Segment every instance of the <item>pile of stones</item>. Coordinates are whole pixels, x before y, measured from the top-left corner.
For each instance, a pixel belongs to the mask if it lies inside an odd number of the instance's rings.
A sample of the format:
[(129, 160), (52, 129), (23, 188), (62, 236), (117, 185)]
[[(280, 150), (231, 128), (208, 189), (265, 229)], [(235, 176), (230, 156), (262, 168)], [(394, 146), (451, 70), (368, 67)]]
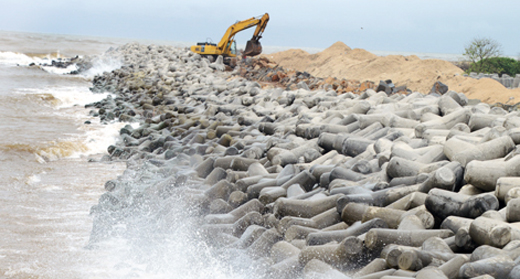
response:
[[(242, 66), (227, 73), (220, 57), (215, 63), (187, 50), (161, 46), (130, 44), (117, 49), (125, 63), (122, 68), (94, 78), (92, 91), (110, 91), (116, 96), (90, 105), (93, 114), (106, 121), (114, 119), (139, 123), (139, 127), (127, 125), (120, 132), (120, 142), (109, 147), (104, 160), (127, 160), (128, 169), (122, 176), (105, 184), (106, 192), (92, 209), (94, 217), (91, 244), (133, 228), (131, 216), (153, 217), (164, 222), (172, 217), (171, 204), (182, 202), (192, 214), (203, 216), (203, 222), (198, 229), (211, 245), (243, 250), (253, 258), (265, 263), (267, 275), (274, 278), (520, 278), (520, 158), (517, 146), (520, 142), (520, 114), (482, 103), (470, 104), (464, 94), (451, 91), (441, 94), (394, 94), (368, 89), (359, 94), (349, 92), (341, 94), (331, 88), (308, 90), (314, 86), (296, 88), (262, 87), (260, 82), (245, 79)], [(248, 78), (258, 74), (246, 72)]]
[(62, 69), (66, 69), (72, 66), (74, 67), (66, 74), (76, 75), (81, 74), (85, 72), (93, 67), (94, 62), (93, 60), (94, 56), (76, 56), (74, 57), (60, 57), (50, 60), (50, 63), (46, 62), (40, 63), (36, 63), (34, 62), (29, 64), (28, 66), (33, 67), (37, 67), (41, 69), (45, 67), (50, 67)]
[(391, 80), (383, 81), (378, 85), (370, 81), (366, 81), (339, 79), (333, 77), (323, 78), (316, 77), (306, 72), (287, 70), (262, 55), (260, 58), (250, 58), (240, 61), (239, 65), (241, 66), (238, 74), (248, 80), (260, 82), (262, 85), (267, 86), (281, 87), (287, 90), (295, 90), (300, 88), (308, 90), (334, 90), (338, 94), (342, 94), (350, 92), (357, 94), (363, 93), (366, 89), (373, 89), (377, 91), (384, 91), (389, 94), (400, 93), (408, 93), (406, 86), (395, 87)]

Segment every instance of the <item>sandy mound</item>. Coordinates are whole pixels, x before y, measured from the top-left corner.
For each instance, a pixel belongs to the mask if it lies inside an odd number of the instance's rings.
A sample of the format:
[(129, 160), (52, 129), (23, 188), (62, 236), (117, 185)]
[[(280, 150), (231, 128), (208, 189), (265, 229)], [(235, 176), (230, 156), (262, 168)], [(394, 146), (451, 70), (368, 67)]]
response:
[[(307, 52), (303, 50), (299, 49), (290, 49), (288, 50), (272, 54), (268, 56), (270, 60), (274, 60), (277, 63), (281, 65), (292, 65), (299, 61), (301, 61), (307, 63), (308, 57), (310, 54)], [(296, 65), (296, 67), (292, 66), (287, 68), (295, 69), (303, 67), (307, 66), (305, 65), (307, 64), (303, 65)]]
[(285, 51), (266, 55), (266, 57), (274, 61), (285, 68), (301, 71), (305, 71), (315, 76), (322, 77), (332, 77), (358, 80), (362, 81), (369, 80), (377, 83), (381, 80), (391, 79), (397, 86), (405, 85), (413, 91), (428, 93), (436, 81), (440, 81), (448, 85), (450, 89), (467, 94), (468, 98), (480, 99), (489, 103), (509, 101), (510, 97), (519, 96), (510, 102), (520, 102), (520, 89), (509, 90), (499, 83), (491, 79), (485, 79), (477, 80), (461, 76), (463, 71), (448, 61), (433, 59), (422, 60), (414, 55), (407, 56), (395, 55), (380, 57), (362, 49), (352, 49), (341, 42), (337, 42), (323, 51), (312, 55), (300, 49), (292, 49)]
[(452, 90), (464, 93), (469, 99), (477, 99), (490, 104), (498, 102), (512, 104), (520, 102), (520, 88), (510, 89), (505, 88), (501, 83), (489, 78), (485, 78), (478, 80), (461, 76), (448, 77), (443, 81)]

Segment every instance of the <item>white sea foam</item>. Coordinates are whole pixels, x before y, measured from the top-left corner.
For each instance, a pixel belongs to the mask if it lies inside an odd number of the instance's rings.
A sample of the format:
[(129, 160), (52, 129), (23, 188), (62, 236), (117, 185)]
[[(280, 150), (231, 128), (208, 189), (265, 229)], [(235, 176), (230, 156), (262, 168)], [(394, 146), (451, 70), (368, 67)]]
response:
[[(184, 192), (178, 187), (170, 197), (156, 199), (152, 197), (159, 197), (159, 193), (155, 192), (153, 185), (163, 182), (165, 177), (155, 173), (153, 167), (149, 169), (147, 164), (143, 164), (138, 169), (134, 169), (121, 178), (119, 187), (135, 193), (142, 191), (143, 205), (136, 206), (135, 209), (116, 213), (122, 216), (120, 222), (113, 227), (114, 236), (95, 243), (93, 247), (98, 247), (92, 251), (99, 253), (99, 259), (103, 259), (102, 264), (94, 268), (90, 267), (92, 273), (98, 275), (103, 271), (103, 276), (110, 278), (171, 278), (188, 279), (197, 278), (238, 279), (247, 278), (251, 279), (264, 278), (266, 268), (263, 261), (256, 261), (242, 249), (223, 248), (219, 245), (213, 246), (211, 239), (198, 229), (203, 220), (196, 212), (190, 212)], [(177, 166), (172, 168), (172, 173), (177, 174), (192, 171), (184, 165), (183, 159), (168, 161), (168, 167)], [(183, 187), (191, 187), (191, 182), (187, 182)], [(149, 205), (147, 201), (153, 201)]]
[(48, 103), (50, 104), (48, 105), (56, 109), (60, 109), (72, 107), (76, 105), (83, 106), (87, 104), (99, 101), (107, 97), (111, 93), (93, 93), (86, 87), (61, 86), (59, 87), (29, 88), (22, 88), (15, 91), (20, 94), (44, 95), (51, 95), (55, 99)]
[[(122, 63), (121, 59), (120, 59), (109, 53), (102, 53), (104, 54), (92, 56), (90, 59), (91, 67), (84, 71), (79, 73), (78, 76), (91, 80), (94, 76), (99, 75), (105, 72), (110, 72), (121, 67)], [(71, 74), (80, 69), (76, 64), (71, 64), (65, 68), (61, 68), (52, 66), (42, 66), (41, 68), (50, 73), (55, 74), (62, 75)]]
[[(43, 104), (49, 107), (53, 108), (53, 114), (58, 117), (67, 118), (71, 119), (78, 124), (78, 129), (84, 133), (76, 134), (65, 134), (60, 138), (44, 144), (35, 151), (36, 159), (41, 163), (48, 161), (55, 161), (61, 158), (78, 158), (95, 154), (106, 153), (106, 148), (116, 142), (120, 130), (126, 123), (116, 122), (118, 121), (104, 125), (99, 124), (99, 118), (88, 116), (88, 109), (84, 109), (84, 105), (99, 101), (107, 97), (111, 93), (93, 93), (86, 87), (78, 86), (60, 87), (30, 88), (17, 89), (15, 93), (26, 95), (35, 95), (38, 100), (38, 96), (45, 96)], [(83, 123), (87, 120), (92, 122), (91, 126)]]
[(41, 181), (41, 178), (39, 174), (33, 174), (28, 177), (27, 176), (26, 183), (26, 184), (31, 185), (33, 185)]
[(83, 106), (87, 104), (100, 101), (106, 98), (111, 93), (95, 93), (91, 92), (88, 88), (80, 87), (64, 87), (62, 88), (57, 88), (51, 89), (49, 93), (53, 95), (56, 98), (60, 100), (61, 104), (55, 107), (59, 109), (70, 107), (77, 105)]
[(21, 53), (11, 52), (1, 52), (0, 50), (0, 64), (11, 65), (22, 65), (27, 66), (32, 63), (45, 63), (46, 61), (50, 62), (50, 59), (34, 57), (31, 57)]
[[(16, 66), (28, 66), (32, 64), (38, 65), (43, 70), (52, 74), (63, 75), (67, 75), (73, 73), (80, 68), (74, 63), (71, 64), (66, 67), (59, 67), (51, 66), (53, 61), (55, 59), (60, 57), (59, 53), (36, 56), (30, 56), (22, 53), (12, 52), (4, 52), (0, 51), (0, 64)], [(122, 63), (120, 59), (106, 53), (92, 57), (92, 67), (81, 73), (78, 75), (87, 79), (91, 79), (96, 75), (102, 74), (104, 72), (109, 72), (121, 67)]]
[(106, 53), (95, 57), (92, 62), (92, 67), (79, 75), (89, 79), (93, 78), (95, 75), (99, 75), (105, 72), (110, 72), (121, 67), (123, 62), (119, 59)]
[(84, 125), (80, 127), (80, 130), (84, 130), (86, 133), (85, 137), (83, 141), (85, 146), (87, 150), (82, 152), (77, 152), (72, 156), (86, 156), (95, 154), (106, 153), (107, 147), (114, 144), (118, 138), (119, 134), (119, 130), (126, 125), (126, 123), (118, 122), (114, 122), (109, 124), (103, 125)]
[(73, 72), (78, 70), (78, 68), (76, 64), (71, 64), (64, 68), (51, 66), (41, 66), (41, 69), (53, 74), (63, 75), (70, 74)]
[[(41, 146), (34, 146), (25, 148), (36, 156), (36, 161), (43, 164), (50, 161), (56, 161), (65, 158), (79, 158), (92, 155), (101, 154), (107, 154), (106, 150), (108, 146), (115, 144), (118, 139), (119, 131), (126, 123), (118, 122), (114, 122), (106, 125), (98, 124), (89, 125), (85, 124), (81, 125), (78, 129), (84, 133), (76, 134), (68, 134), (63, 138), (53, 141), (41, 144)], [(31, 184), (36, 182), (37, 177), (32, 177), (30, 181), (28, 179), (27, 183)], [(84, 118), (80, 121), (84, 121), (87, 118)]]

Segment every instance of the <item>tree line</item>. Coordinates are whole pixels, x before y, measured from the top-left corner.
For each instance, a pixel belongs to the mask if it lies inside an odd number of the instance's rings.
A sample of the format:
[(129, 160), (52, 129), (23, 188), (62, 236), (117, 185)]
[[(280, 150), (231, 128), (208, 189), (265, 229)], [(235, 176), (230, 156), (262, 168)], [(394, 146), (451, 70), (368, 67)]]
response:
[(474, 38), (471, 42), (466, 45), (463, 54), (470, 63), (467, 69), (465, 69), (466, 73), (474, 72), (479, 73), (497, 73), (501, 76), (504, 74), (514, 77), (516, 74), (520, 74), (520, 60), (502, 56), (502, 51), (500, 43), (490, 38)]

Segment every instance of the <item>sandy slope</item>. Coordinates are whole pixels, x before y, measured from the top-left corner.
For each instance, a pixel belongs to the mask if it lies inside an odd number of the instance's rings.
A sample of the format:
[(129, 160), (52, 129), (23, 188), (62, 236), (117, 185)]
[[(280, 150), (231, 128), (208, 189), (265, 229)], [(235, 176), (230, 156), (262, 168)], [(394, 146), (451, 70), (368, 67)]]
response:
[[(516, 103), (520, 101), (520, 89), (508, 89), (492, 79), (484, 79), (478, 80), (461, 76), (463, 71), (451, 63), (443, 60), (431, 59), (422, 60), (416, 56), (389, 55), (382, 58), (362, 49), (352, 49), (342, 42), (337, 42), (323, 51), (315, 54), (310, 54), (300, 49), (294, 49), (266, 55), (266, 57), (274, 61), (285, 68), (301, 71), (305, 71), (315, 76), (322, 77), (333, 77), (358, 80), (362, 81), (369, 80), (377, 83), (381, 80), (391, 79), (397, 86), (405, 85), (413, 91), (428, 93), (436, 81), (440, 81), (448, 85), (451, 90), (464, 93), (471, 99), (479, 99), (487, 103), (504, 102)], [(509, 100), (512, 97), (516, 99)]]

